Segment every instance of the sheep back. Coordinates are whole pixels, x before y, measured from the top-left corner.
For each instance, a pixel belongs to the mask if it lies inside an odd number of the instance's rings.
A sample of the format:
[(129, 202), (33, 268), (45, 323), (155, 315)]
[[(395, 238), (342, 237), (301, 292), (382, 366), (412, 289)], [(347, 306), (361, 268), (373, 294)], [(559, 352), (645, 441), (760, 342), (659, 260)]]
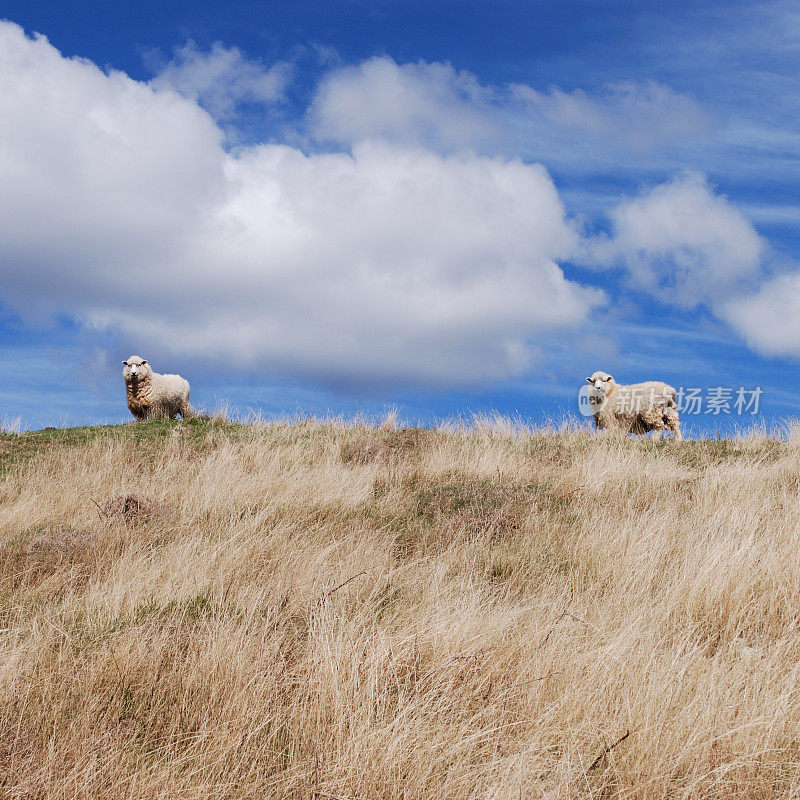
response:
[(633, 384), (615, 384), (607, 396), (604, 406), (594, 417), (595, 424), (598, 429), (607, 429), (636, 434), (645, 434), (651, 431), (671, 430), (679, 438), (680, 425), (677, 407), (676, 390), (671, 386), (659, 380)]
[(189, 401), (190, 387), (188, 381), (179, 375), (171, 374), (161, 374), (152, 372), (146, 380), (141, 380), (135, 387), (130, 383), (126, 384), (127, 405), (132, 414), (139, 420), (163, 417), (174, 419), (178, 414), (185, 418), (192, 414)]

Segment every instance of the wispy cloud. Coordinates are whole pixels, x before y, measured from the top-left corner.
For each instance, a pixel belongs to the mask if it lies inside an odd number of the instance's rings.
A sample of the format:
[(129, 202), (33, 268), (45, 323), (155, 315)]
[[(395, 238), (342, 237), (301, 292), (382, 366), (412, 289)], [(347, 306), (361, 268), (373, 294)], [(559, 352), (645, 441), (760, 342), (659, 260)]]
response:
[(470, 148), (480, 151), (504, 154), (559, 153), (563, 159), (580, 154), (580, 161), (586, 161), (586, 142), (593, 141), (595, 154), (642, 152), (707, 134), (714, 122), (711, 116), (695, 99), (654, 81), (614, 83), (593, 92), (578, 90), (567, 92), (555, 87), (543, 92), (523, 83), (497, 87), (481, 83), (476, 76), (443, 63), (399, 64), (387, 56), (332, 70), (322, 81), (309, 112), (310, 129), (318, 139), (350, 144), (369, 138), (424, 145), (446, 150)]
[(279, 62), (268, 67), (261, 62), (248, 58), (236, 47), (227, 47), (216, 41), (207, 52), (201, 51), (192, 39), (182, 46), (175, 49), (171, 60), (165, 62), (158, 52), (147, 53), (147, 62), (157, 74), (150, 83), (158, 90), (173, 89), (185, 97), (197, 101), (217, 119), (227, 120), (236, 115), (238, 107), (245, 103), (268, 105), (285, 100), (285, 91), (291, 76), (292, 68), (288, 62)]

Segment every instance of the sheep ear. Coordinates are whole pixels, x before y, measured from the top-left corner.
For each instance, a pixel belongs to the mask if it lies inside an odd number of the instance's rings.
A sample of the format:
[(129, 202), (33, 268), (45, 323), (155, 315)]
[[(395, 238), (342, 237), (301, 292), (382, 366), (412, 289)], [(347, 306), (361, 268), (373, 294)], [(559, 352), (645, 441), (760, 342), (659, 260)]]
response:
[(148, 363), (147, 360), (143, 360), (142, 363), (142, 365), (144, 365)]
[(586, 377), (585, 381), (591, 384), (592, 382), (592, 381), (591, 377)]
[(609, 375), (608, 376), (606, 379), (606, 381), (612, 381), (614, 380), (613, 376)]
[(128, 362), (126, 361), (122, 361), (122, 363), (124, 366), (128, 366)]

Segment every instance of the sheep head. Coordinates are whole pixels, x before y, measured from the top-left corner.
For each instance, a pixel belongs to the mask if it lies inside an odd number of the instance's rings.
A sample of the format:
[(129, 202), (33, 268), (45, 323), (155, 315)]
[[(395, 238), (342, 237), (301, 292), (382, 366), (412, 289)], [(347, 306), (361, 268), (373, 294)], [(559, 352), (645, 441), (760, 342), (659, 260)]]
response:
[(604, 395), (609, 393), (616, 384), (614, 378), (610, 374), (601, 370), (595, 372), (585, 380), (598, 392)]
[(122, 362), (124, 367), (123, 372), (123, 376), (126, 383), (135, 383), (139, 381), (146, 381), (152, 374), (152, 370), (147, 360), (135, 355)]

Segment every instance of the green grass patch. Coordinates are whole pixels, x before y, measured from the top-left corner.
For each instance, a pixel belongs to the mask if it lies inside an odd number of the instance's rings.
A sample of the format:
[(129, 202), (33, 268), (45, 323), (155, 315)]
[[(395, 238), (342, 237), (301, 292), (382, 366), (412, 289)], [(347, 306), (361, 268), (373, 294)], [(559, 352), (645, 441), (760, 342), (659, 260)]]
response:
[(219, 418), (196, 417), (186, 420), (154, 420), (127, 424), (62, 428), (52, 428), (15, 434), (0, 433), (0, 479), (24, 466), (33, 458), (54, 448), (77, 449), (100, 441), (113, 442), (131, 442), (143, 445), (157, 445), (174, 436), (179, 436), (181, 442), (194, 447), (210, 444), (215, 447), (226, 441), (243, 439), (251, 428)]
[(775, 439), (764, 438), (755, 443), (744, 440), (726, 439), (702, 439), (685, 441), (671, 451), (674, 458), (681, 465), (693, 469), (700, 469), (732, 462), (738, 459), (756, 460), (765, 464), (774, 463), (784, 454), (786, 446), (783, 442)]

